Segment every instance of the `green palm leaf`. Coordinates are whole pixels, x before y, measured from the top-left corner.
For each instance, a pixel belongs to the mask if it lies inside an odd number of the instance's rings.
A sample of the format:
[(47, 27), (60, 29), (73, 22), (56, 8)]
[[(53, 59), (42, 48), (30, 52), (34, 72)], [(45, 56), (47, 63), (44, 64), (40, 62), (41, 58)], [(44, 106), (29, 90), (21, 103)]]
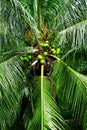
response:
[[(54, 41), (53, 42), (57, 43), (58, 46), (61, 46), (63, 44), (68, 44), (72, 47), (70, 48), (76, 47), (77, 47), (77, 46), (81, 48), (82, 47), (86, 48), (86, 38), (87, 40), (86, 33), (87, 19), (87, 15), (83, 15), (87, 12), (87, 5), (85, 0), (79, 0), (81, 1), (75, 0), (77, 1), (73, 0), (69, 0), (65, 1), (58, 1), (57, 4), (55, 1), (52, 3), (56, 3), (55, 4), (51, 4), (55, 6), (51, 7), (50, 5), (48, 9), (49, 10), (51, 10), (51, 16), (50, 15), (49, 11), (48, 11), (47, 16), (46, 22), (48, 22), (49, 21), (50, 29), (49, 29), (51, 33), (47, 34), (51, 37), (53, 36), (54, 37)], [(52, 25), (50, 22), (51, 21), (52, 21)], [(46, 8), (48, 7), (44, 8), (47, 10)], [(52, 15), (53, 12), (54, 15)], [(50, 1), (49, 3), (51, 3)], [(54, 16), (55, 14), (55, 18)], [(49, 19), (50, 17), (50, 20)], [(48, 18), (48, 21), (47, 20)]]
[[(22, 47), (24, 48), (20, 47), (20, 49), (14, 49), (10, 51), (5, 51), (7, 52), (0, 53), (0, 63), (11, 60), (12, 59), (13, 61), (13, 59), (18, 57), (20, 59), (22, 55), (23, 57), (24, 54), (28, 54), (28, 50), (32, 55), (33, 51), (33, 47)], [(21, 62), (22, 61), (20, 61), (20, 62)]]
[(34, 19), (31, 14), (31, 13), (28, 12), (21, 3), (22, 2), (20, 2), (17, 0), (11, 0), (12, 4), (13, 4), (15, 9), (20, 13), (21, 13), (21, 15), (29, 26), (30, 26), (33, 32), (37, 37), (39, 33), (38, 27), (37, 29), (37, 25)]
[(0, 64), (0, 129), (3, 130), (7, 130), (8, 126), (11, 126), (14, 121), (16, 120), (18, 112), (20, 111), (20, 106), (22, 98), (22, 90), (23, 90), (21, 82), (22, 82), (24, 74), (23, 73), (19, 63), (17, 59), (10, 59)]
[(24, 36), (25, 29), (27, 25), (24, 22), (20, 15), (13, 7), (10, 2), (11, 1), (2, 0), (4, 1), (0, 1), (0, 52), (1, 52), (5, 50), (5, 51), (10, 50), (15, 48), (19, 48), (24, 46), (23, 36)]
[[(58, 36), (57, 34), (58, 37), (55, 37), (55, 42), (60, 36), (59, 45), (66, 44), (66, 43), (70, 44), (71, 48), (76, 47), (82, 48), (80, 47), (82, 47), (86, 49), (87, 48), (86, 43), (86, 32), (87, 20), (84, 20), (76, 24), (74, 24), (74, 25), (67, 28), (59, 32)], [(72, 41), (70, 43), (69, 39), (70, 40)], [(70, 39), (69, 38), (70, 36)]]
[[(30, 117), (31, 115), (27, 109), (26, 112), (24, 115), (24, 120), (26, 129), (29, 130), (29, 129), (32, 130), (36, 129), (40, 130), (41, 128), (46, 130), (50, 129), (55, 130), (65, 130), (66, 128), (69, 129), (66, 126), (66, 124), (60, 114), (59, 109), (56, 105), (55, 99), (53, 95), (53, 90), (51, 82), (47, 77), (43, 77), (43, 92), (41, 92), (41, 87), (40, 82), (41, 84), (41, 80), (42, 76), (41, 78), (39, 77), (35, 77), (34, 81), (33, 82), (31, 87), (32, 89), (32, 97), (33, 101), (32, 99), (33, 107), (32, 117), (33, 118), (29, 119), (29, 115)], [(43, 101), (42, 99), (43, 96)]]
[(86, 95), (87, 87), (87, 77), (77, 72), (68, 66), (68, 65), (61, 61), (57, 62), (56, 62), (53, 67), (52, 75), (54, 82), (55, 87), (56, 85), (56, 89), (57, 95), (60, 95), (61, 99), (67, 104), (72, 113), (72, 114), (76, 120), (80, 122), (83, 126), (83, 129), (86, 130), (87, 126), (87, 121), (86, 123), (87, 117), (87, 99), (86, 101), (87, 93)]
[(35, 37), (38, 37), (39, 33), (36, 22), (35, 21), (30, 12), (27, 11), (21, 3), (22, 2), (20, 2), (16, 0), (15, 1), (13, 0), (9, 1), (5, 0), (4, 1), (0, 1), (0, 52), (5, 51), (11, 50), (12, 49), (16, 49), (20, 48), (25, 47), (25, 43), (24, 43), (26, 39), (25, 40), (25, 35), (27, 32), (28, 31), (32, 30), (32, 34), (33, 33)]

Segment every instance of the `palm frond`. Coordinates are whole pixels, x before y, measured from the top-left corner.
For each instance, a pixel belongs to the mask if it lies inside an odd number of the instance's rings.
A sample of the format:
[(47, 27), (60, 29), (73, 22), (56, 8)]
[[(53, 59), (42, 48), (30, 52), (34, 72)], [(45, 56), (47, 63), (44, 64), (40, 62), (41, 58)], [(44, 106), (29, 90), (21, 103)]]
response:
[(22, 2), (20, 2), (17, 0), (11, 0), (11, 2), (14, 6), (15, 9), (20, 13), (21, 13), (21, 16), (25, 19), (26, 23), (30, 26), (33, 32), (37, 37), (39, 33), (38, 27), (37, 29), (37, 25), (34, 19), (30, 13), (30, 12), (27, 11), (21, 3)]
[[(34, 80), (31, 88), (33, 89), (32, 92), (32, 97), (33, 101), (32, 99), (33, 107), (32, 117), (29, 121), (29, 116), (28, 112), (25, 113), (24, 117), (25, 127), (28, 129), (26, 130), (30, 129), (31, 130), (38, 129), (38, 130), (42, 127), (40, 126), (43, 125), (43, 129), (47, 129), (46, 130), (50, 129), (55, 130), (53, 129), (58, 130), (64, 130), (69, 128), (65, 126), (67, 125), (66, 124), (60, 114), (59, 109), (56, 105), (56, 103), (52, 93), (52, 85), (50, 81), (47, 77), (44, 77), (43, 82), (44, 80), (43, 89), (43, 93), (42, 97), (43, 95), (44, 97), (43, 103), (44, 101), (43, 108), (43, 115), (40, 114), (42, 113), (41, 110), (42, 112), (41, 107), (42, 109), (41, 103), (42, 105), (41, 101), (41, 91), (40, 81), (41, 83), (40, 79), (41, 81), (40, 77), (36, 77)], [(41, 120), (42, 116), (43, 118), (44, 123), (42, 124), (41, 124)]]
[(59, 0), (50, 0), (52, 1), (48, 0), (45, 0), (40, 2), (41, 10), (42, 15), (45, 21), (45, 23), (47, 23), (49, 28), (52, 28), (53, 27), (52, 24), (55, 23), (56, 19), (56, 17), (59, 17), (57, 16), (62, 14), (61, 13), (65, 10), (66, 4), (68, 6), (71, 2), (72, 0), (71, 1), (67, 0), (66, 1), (62, 0), (63, 1)]
[(82, 48), (81, 47), (85, 49), (87, 48), (86, 43), (86, 39), (87, 39), (86, 35), (87, 31), (86, 33), (87, 20), (84, 20), (82, 21), (81, 22), (69, 27), (70, 28), (66, 28), (66, 29), (61, 31), (61, 32), (58, 33), (57, 37), (55, 37), (55, 42), (58, 38), (59, 40), (58, 45), (67, 44), (67, 43), (70, 44), (71, 48), (76, 47)]
[(86, 123), (87, 117), (87, 101), (86, 99), (87, 95), (86, 90), (87, 92), (87, 77), (77, 72), (69, 67), (68, 65), (61, 61), (57, 62), (56, 62), (53, 67), (52, 75), (54, 82), (55, 87), (56, 85), (57, 95), (60, 95), (61, 99), (65, 102), (71, 111), (72, 114), (74, 118), (82, 124), (84, 130), (86, 130), (87, 126), (87, 121)]
[(23, 1), (21, 0), (21, 2), (22, 4), (31, 15), (34, 19), (36, 23), (37, 27), (39, 27), (40, 23), (39, 19), (40, 21), (39, 17), (40, 19), (40, 9), (39, 11), (40, 7), (39, 7), (41, 3), (40, 0), (34, 0), (26, 1), (28, 0)]
[(24, 48), (19, 47), (22, 49), (15, 49), (17, 50), (13, 49), (13, 50), (1, 53), (0, 54), (0, 63), (4, 62), (11, 59), (18, 58), (16, 57), (20, 58), (20, 56), (21, 56), (28, 53), (29, 50), (31, 54), (32, 52), (33, 54), (33, 47), (22, 47)]
[(5, 58), (5, 53), (4, 55), (5, 51), (7, 54), (13, 50), (14, 53), (15, 51), (16, 50), (21, 50), (21, 49), (23, 50), (24, 49), (26, 45), (25, 44), (25, 39), (26, 29), (28, 26), (20, 14), (15, 8), (14, 10), (13, 4), (10, 3), (12, 2), (8, 2), (5, 0), (4, 1), (0, 1), (1, 10), (0, 13), (0, 53), (4, 52), (3, 53)]
[(20, 106), (22, 98), (22, 92), (23, 88), (22, 87), (22, 83), (21, 85), (23, 78), (24, 74), (23, 73), (19, 63), (17, 59), (10, 59), (6, 61), (1, 63), (0, 66), (0, 129), (3, 130), (7, 130), (7, 128), (11, 126), (14, 121), (15, 121), (20, 110)]
[(61, 5), (61, 9), (53, 20), (53, 23), (56, 19), (57, 20), (56, 29), (58, 26), (58, 30), (63, 30), (68, 27), (72, 26), (72, 25), (80, 22), (87, 19), (87, 15), (84, 15), (85, 12), (87, 12), (87, 8), (86, 10), (87, 6), (85, 0), (78, 0), (80, 1), (76, 0), (68, 0), (63, 4), (65, 4), (64, 7)]
[[(53, 35), (54, 36), (54, 40), (53, 42), (57, 43), (59, 46), (63, 44), (68, 44), (72, 47), (70, 48), (76, 47), (77, 47), (77, 46), (81, 48), (82, 47), (86, 48), (86, 43), (87, 35), (86, 37), (87, 30), (86, 32), (87, 20), (87, 14), (86, 16), (87, 9), (87, 5), (85, 0), (69, 0), (65, 1), (60, 1), (56, 3), (55, 0), (52, 5), (55, 5), (52, 10), (50, 5), (49, 3), (50, 8), (49, 6), (48, 10), (51, 9), (51, 13), (53, 13), (54, 15), (51, 14), (51, 17), (50, 15), (50, 11), (48, 11), (49, 17), (48, 15), (47, 19), (49, 19), (50, 16), (50, 18), (52, 20), (48, 20), (49, 22), (50, 26), (50, 30), (52, 34), (52, 35), (50, 33), (48, 34), (50, 38), (50, 34), (52, 38)], [(52, 25), (50, 22), (50, 21), (52, 21)], [(55, 11), (56, 9), (57, 7), (57, 11)], [(58, 13), (55, 13), (56, 12)], [(54, 16), (55, 15), (55, 18)]]
[(75, 0), (65, 0), (67, 1), (61, 0), (63, 1), (59, 0), (51, 0), (53, 1), (47, 0), (45, 0), (39, 3), (41, 4), (42, 15), (44, 18), (46, 23), (47, 22), (49, 24), (50, 28), (54, 29), (55, 27), (57, 28), (58, 26), (58, 30), (62, 30), (67, 27), (70, 26), (75, 23), (78, 22), (87, 17), (83, 12), (86, 11), (86, 4), (85, 0), (79, 0), (81, 1)]
[(0, 50), (1, 52), (4, 51), (10, 50), (14, 48), (19, 48), (23, 46), (24, 46), (24, 42), (23, 37), (24, 37), (25, 29), (27, 25), (24, 22), (19, 13), (17, 13), (17, 12), (12, 6), (10, 2), (11, 1), (2, 0), (4, 1), (0, 1), (0, 28), (1, 26), (0, 31)]
[(27, 30), (32, 30), (33, 33), (35, 37), (37, 37), (39, 33), (36, 23), (30, 12), (27, 11), (21, 3), (22, 2), (20, 2), (16, 0), (15, 1), (13, 0), (8, 1), (6, 0), (2, 0), (4, 1), (0, 1), (0, 52), (18, 48), (26, 46), (25, 45), (25, 35)]
[(24, 120), (24, 125), (26, 129), (26, 130), (30, 129), (31, 130), (37, 129), (40, 130), (40, 126), (41, 120), (40, 122), (41, 118), (41, 114), (40, 103), (40, 84), (38, 84), (38, 82), (40, 83), (40, 78), (39, 81), (38, 80), (38, 78), (36, 78), (32, 81), (30, 81), (29, 86), (30, 93), (29, 96), (29, 102), (30, 102), (26, 108), (23, 118)]

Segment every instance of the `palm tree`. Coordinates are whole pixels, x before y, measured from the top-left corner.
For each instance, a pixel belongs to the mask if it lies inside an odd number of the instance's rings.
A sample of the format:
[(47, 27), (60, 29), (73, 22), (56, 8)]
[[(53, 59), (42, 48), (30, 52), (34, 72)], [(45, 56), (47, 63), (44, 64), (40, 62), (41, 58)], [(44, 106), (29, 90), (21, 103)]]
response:
[[(87, 15), (87, 4), (86, 0), (31, 0), (1, 0), (0, 3), (0, 130), (6, 130), (15, 129), (11, 126), (17, 123), (21, 119), (20, 125), (24, 125), (25, 130), (67, 130), (71, 129), (67, 123), (68, 121), (62, 117), (61, 110), (59, 104), (60, 100), (66, 105), (68, 110), (70, 110), (72, 116), (78, 123), (82, 125), (82, 129), (85, 130), (87, 129), (87, 93), (86, 95), (87, 87), (87, 77), (75, 70), (75, 66), (73, 66), (71, 61), (72, 57), (77, 55), (77, 53), (86, 52), (87, 47), (86, 43), (87, 35), (86, 37)], [(15, 128), (18, 129), (23, 129), (21, 128)]]

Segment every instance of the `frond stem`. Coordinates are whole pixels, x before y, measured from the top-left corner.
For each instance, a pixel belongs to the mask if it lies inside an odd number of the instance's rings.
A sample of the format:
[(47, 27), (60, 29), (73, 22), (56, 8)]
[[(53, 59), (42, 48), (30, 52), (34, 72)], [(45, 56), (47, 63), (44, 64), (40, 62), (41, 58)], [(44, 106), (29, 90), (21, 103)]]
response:
[(43, 87), (44, 79), (43, 81), (44, 75), (44, 65), (41, 65), (41, 130), (44, 130), (44, 102), (43, 89), (44, 85)]
[(60, 61), (60, 59), (54, 55), (50, 54), (47, 55), (51, 57), (52, 57), (59, 61)]

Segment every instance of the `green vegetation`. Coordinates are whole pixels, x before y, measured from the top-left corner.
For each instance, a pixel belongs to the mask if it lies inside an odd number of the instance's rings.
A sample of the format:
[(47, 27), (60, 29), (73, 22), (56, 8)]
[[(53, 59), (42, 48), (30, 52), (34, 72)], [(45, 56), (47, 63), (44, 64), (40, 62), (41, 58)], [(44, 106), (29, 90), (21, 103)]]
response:
[(87, 130), (87, 34), (87, 4), (86, 0), (0, 0), (0, 130), (64, 130)]

